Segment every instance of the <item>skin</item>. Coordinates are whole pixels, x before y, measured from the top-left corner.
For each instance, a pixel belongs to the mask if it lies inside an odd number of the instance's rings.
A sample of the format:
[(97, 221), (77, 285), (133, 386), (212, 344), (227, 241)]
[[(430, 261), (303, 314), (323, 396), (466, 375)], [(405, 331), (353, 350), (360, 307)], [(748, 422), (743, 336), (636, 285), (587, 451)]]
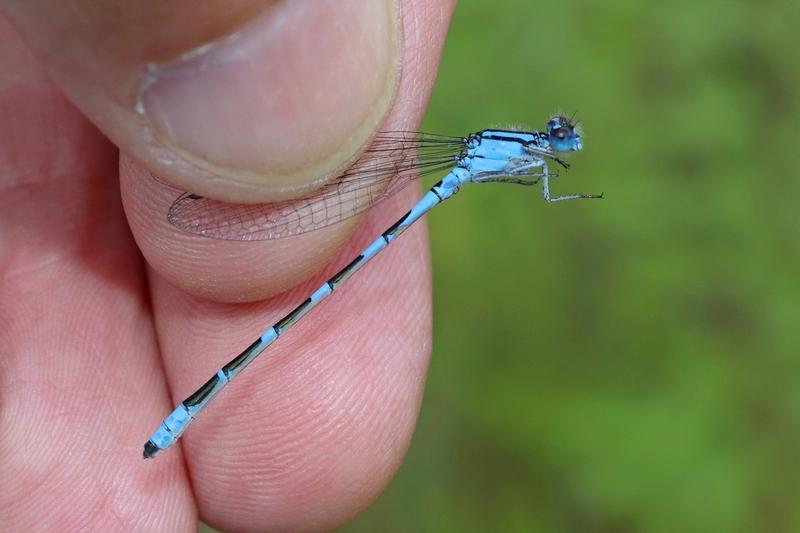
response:
[[(1, 1), (0, 10), (0, 358), (0, 516), (9, 530), (194, 530), (198, 518), (222, 530), (329, 530), (347, 522), (372, 502), (391, 479), (407, 450), (420, 404), (430, 348), (430, 268), (424, 224), (411, 229), (275, 345), (228, 388), (182, 438), (182, 444), (145, 463), (140, 447), (166, 414), (218, 368), (348, 261), (408, 207), (419, 191), (409, 190), (373, 209), (360, 226), (355, 221), (295, 238), (239, 245), (180, 235), (163, 223), (164, 211), (175, 192), (149, 178), (148, 168), (166, 181), (222, 199), (236, 199), (243, 189), (257, 190), (258, 200), (279, 199), (319, 185), (318, 177), (303, 171), (303, 157), (275, 149), (275, 157), (295, 158), (279, 178), (258, 170), (261, 154), (243, 152), (232, 162), (224, 152), (207, 165), (158, 140), (122, 96), (141, 79), (143, 61), (164, 61), (276, 14), (284, 2), (191, 3), (115, 2), (113, 14), (93, 2)], [(349, 162), (383, 120), (392, 128), (416, 127), (429, 97), (454, 1), (403, 0), (401, 75), (391, 84), (385, 110), (372, 99), (350, 138), (364, 137), (358, 147), (331, 146), (308, 137), (307, 160), (334, 173)], [(237, 134), (269, 139), (271, 125), (262, 121)], [(215, 129), (210, 128), (187, 144), (215, 143)], [(310, 102), (301, 112), (319, 115)], [(208, 179), (211, 165), (219, 179)], [(331, 84), (329, 90), (352, 90)]]

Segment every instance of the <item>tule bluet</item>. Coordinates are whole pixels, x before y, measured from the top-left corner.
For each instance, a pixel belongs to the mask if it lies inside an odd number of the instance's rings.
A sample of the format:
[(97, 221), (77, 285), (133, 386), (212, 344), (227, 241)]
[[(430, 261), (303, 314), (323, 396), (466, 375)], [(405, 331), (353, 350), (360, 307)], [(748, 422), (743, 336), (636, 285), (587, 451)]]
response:
[(451, 137), (410, 132), (387, 132), (379, 134), (361, 158), (337, 179), (309, 198), (268, 204), (230, 204), (209, 199), (190, 193), (179, 195), (166, 215), (170, 223), (181, 230), (210, 238), (242, 241), (284, 238), (334, 224), (363, 212), (371, 206), (397, 192), (417, 177), (450, 169), (444, 178), (433, 186), (410, 211), (386, 230), (359, 255), (310, 295), (306, 300), (268, 329), (185, 400), (163, 422), (144, 445), (144, 458), (151, 458), (173, 445), (220, 391), (267, 347), (428, 211), (453, 195), (464, 185), (470, 183), (506, 183), (530, 186), (541, 184), (543, 196), (547, 203), (584, 198), (602, 198), (602, 195), (578, 194), (551, 196), (549, 179), (556, 175), (549, 172), (548, 161), (570, 168), (557, 154), (582, 150), (582, 137), (576, 125), (569, 117), (555, 115), (547, 123), (545, 131), (529, 132), (495, 129), (488, 129), (461, 137)]

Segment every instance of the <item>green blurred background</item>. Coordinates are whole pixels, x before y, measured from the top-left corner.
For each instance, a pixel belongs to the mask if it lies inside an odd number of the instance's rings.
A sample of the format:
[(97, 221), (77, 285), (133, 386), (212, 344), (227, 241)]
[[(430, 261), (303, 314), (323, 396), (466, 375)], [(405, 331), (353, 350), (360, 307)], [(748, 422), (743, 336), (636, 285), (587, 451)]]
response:
[(429, 217), (435, 272), (433, 360), (419, 424), (407, 458), (393, 482), (376, 503), (342, 531), (352, 533), (501, 531), (548, 532), (800, 532), (800, 208), (799, 101), (800, 7), (796, 0), (675, 2), (602, 1), (462, 0), (454, 19), (423, 131), (460, 135), (492, 126), (524, 125), (541, 130), (552, 111), (576, 112), (584, 127), (585, 151), (572, 156), (572, 170), (553, 181), (554, 193), (606, 193), (605, 200), (545, 205), (538, 190), (505, 186), (471, 187)]
[(577, 111), (585, 129), (585, 151), (572, 157), (573, 170), (554, 181), (556, 193), (605, 192), (605, 200), (546, 205), (537, 190), (499, 186), (472, 187), (429, 217), (435, 272), (434, 350), (421, 418), (406, 462), (379, 501), (343, 531), (581, 531), (636, 532), (717, 531), (800, 531), (800, 202), (798, 114), (800, 7), (797, 1), (613, 2), (588, 1), (462, 0), (454, 18), (424, 131), (457, 134), (514, 123), (541, 129), (553, 110)]

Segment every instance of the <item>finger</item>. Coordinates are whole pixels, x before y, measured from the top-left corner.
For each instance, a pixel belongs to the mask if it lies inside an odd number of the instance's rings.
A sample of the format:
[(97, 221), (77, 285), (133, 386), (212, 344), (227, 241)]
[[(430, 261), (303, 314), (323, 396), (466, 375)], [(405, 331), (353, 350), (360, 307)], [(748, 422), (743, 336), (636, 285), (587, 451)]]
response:
[(196, 512), (179, 453), (166, 460), (159, 472), (141, 468), (139, 437), (167, 401), (141, 263), (125, 223), (113, 178), (117, 164), (116, 149), (66, 101), (0, 15), (0, 273), (0, 501), (3, 530), (154, 530), (175, 531), (194, 527)]
[[(328, 531), (350, 520), (377, 497), (394, 474), (406, 452), (419, 409), (430, 350), (430, 276), (425, 227), (419, 224), (406, 232), (325, 301), (285, 333), (223, 391), (182, 437), (182, 445), (202, 520), (222, 530), (283, 530)], [(153, 299), (164, 362), (177, 403), (190, 394), (222, 365), (306, 297), (386, 227), (386, 220), (399, 215), (412, 195), (405, 194), (371, 214), (355, 238), (323, 273), (278, 297), (257, 304), (239, 305), (216, 304), (187, 295), (154, 276)], [(146, 467), (158, 469), (161, 458), (175, 452), (169, 449)], [(173, 408), (165, 406), (163, 416)]]
[[(193, 294), (220, 301), (254, 301), (277, 293), (297, 284), (322, 268), (349, 237), (360, 220), (357, 216), (331, 227), (284, 239), (243, 243), (217, 240), (186, 234), (169, 225), (165, 217), (170, 205), (180, 193), (156, 181), (144, 168), (123, 159), (121, 171), (123, 201), (136, 239), (150, 265), (172, 283)], [(402, 3), (404, 13), (402, 74), (395, 103), (383, 127), (389, 130), (415, 129), (420, 121), (436, 76), (438, 62), (454, 2), (447, 0), (434, 2), (406, 1)], [(325, 91), (347, 91), (347, 86), (328, 86)]]
[(9, 15), (32, 48), (39, 53), (69, 96), (122, 150), (166, 180), (193, 192), (228, 201), (271, 201), (303, 195), (347, 165), (383, 119), (395, 93), (399, 71), (400, 32), (399, 9), (394, 0), (238, 0), (234, 2), (146, 1), (96, 2), (89, 0), (8, 0)]

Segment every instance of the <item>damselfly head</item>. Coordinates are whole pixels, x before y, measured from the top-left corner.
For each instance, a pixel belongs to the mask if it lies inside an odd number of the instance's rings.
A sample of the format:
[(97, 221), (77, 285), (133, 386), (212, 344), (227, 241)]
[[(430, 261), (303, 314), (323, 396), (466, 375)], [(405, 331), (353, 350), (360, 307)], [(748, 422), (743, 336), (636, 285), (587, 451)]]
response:
[(555, 152), (581, 151), (582, 147), (581, 134), (577, 124), (571, 117), (567, 117), (563, 115), (554, 115), (547, 123), (547, 132), (550, 145)]

